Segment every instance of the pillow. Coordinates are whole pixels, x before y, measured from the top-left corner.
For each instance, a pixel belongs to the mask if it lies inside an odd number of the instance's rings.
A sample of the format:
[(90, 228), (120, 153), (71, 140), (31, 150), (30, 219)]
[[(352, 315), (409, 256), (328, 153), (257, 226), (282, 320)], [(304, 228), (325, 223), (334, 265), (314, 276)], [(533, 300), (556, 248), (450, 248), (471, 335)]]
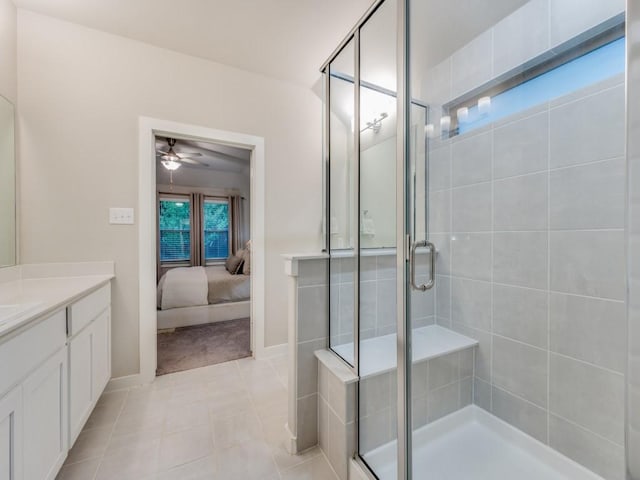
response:
[(235, 255), (231, 255), (233, 256), (228, 257), (225, 263), (225, 267), (227, 271), (231, 274), (237, 274), (241, 270), (243, 261), (242, 258)]
[(242, 273), (246, 275), (250, 275), (251, 273), (251, 253), (248, 249), (244, 251)]

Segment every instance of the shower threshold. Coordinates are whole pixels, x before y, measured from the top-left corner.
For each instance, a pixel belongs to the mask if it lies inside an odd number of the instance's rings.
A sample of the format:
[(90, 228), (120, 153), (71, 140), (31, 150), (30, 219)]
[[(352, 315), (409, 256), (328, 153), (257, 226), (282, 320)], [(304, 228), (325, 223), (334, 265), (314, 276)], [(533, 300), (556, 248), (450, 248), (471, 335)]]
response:
[[(429, 478), (439, 480), (604, 480), (596, 474), (475, 405), (471, 405), (418, 429), (413, 432), (413, 448), (414, 478)], [(381, 480), (395, 480), (397, 475), (396, 440), (376, 448), (362, 457)]]

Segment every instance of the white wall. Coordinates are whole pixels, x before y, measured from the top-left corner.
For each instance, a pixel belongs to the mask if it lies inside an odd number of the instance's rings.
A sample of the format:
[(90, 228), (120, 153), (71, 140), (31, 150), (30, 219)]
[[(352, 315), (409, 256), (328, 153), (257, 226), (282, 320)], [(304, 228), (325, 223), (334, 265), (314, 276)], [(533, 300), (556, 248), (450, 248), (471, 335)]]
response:
[(21, 240), (22, 262), (40, 262), (112, 259), (116, 262), (116, 279), (113, 291), (113, 372), (115, 377), (139, 372), (137, 226), (109, 226), (108, 207), (137, 205), (138, 116), (142, 115), (265, 137), (266, 157), (266, 278), (265, 346), (283, 343), (287, 340), (286, 285), (280, 253), (291, 251), (318, 251), (321, 246), (321, 101), (309, 90), (283, 82), (20, 10), (18, 14), (18, 84), (21, 161), (22, 236)]

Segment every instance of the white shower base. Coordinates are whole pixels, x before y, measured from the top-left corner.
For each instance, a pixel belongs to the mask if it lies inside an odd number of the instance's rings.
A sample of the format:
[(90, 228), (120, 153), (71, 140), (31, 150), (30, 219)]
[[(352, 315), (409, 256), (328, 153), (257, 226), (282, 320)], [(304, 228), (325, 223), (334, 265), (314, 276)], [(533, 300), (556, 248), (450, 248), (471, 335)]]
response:
[[(413, 436), (413, 446), (414, 478), (418, 480), (425, 478), (433, 480), (603, 480), (602, 478), (554, 450), (478, 407), (472, 405), (416, 430)], [(395, 480), (397, 476), (396, 441), (377, 448), (363, 457), (381, 480)]]

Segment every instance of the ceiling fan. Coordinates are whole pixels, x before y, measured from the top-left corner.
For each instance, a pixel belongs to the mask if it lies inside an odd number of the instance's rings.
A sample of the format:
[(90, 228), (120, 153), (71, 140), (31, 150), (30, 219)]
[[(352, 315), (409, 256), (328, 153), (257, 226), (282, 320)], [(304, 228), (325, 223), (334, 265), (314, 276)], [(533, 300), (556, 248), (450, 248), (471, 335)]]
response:
[(206, 166), (207, 164), (193, 158), (203, 155), (197, 152), (181, 153), (174, 152), (174, 147), (176, 143), (176, 138), (167, 138), (168, 151), (156, 150), (156, 156), (161, 159), (161, 163), (167, 170), (172, 171), (177, 170), (183, 163)]

